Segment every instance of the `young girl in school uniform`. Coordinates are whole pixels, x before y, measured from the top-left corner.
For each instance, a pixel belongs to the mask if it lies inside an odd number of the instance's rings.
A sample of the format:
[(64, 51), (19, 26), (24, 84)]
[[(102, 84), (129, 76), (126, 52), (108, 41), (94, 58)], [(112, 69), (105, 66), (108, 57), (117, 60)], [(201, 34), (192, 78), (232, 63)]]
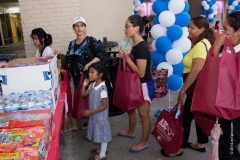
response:
[[(107, 87), (105, 83), (105, 80), (107, 80), (106, 72), (104, 68), (101, 63), (97, 62), (99, 63), (93, 63), (89, 68), (89, 79), (86, 79), (83, 84), (82, 91), (82, 95), (83, 97), (88, 95), (89, 93), (89, 110), (85, 111), (84, 114), (85, 117), (89, 117), (87, 136), (88, 139), (94, 141), (92, 142), (101, 143), (101, 148), (99, 149), (94, 149), (90, 152), (96, 155), (89, 158), (89, 160), (104, 160), (108, 157), (106, 157), (107, 147), (108, 142), (111, 141), (112, 137), (111, 135), (109, 122), (108, 119), (108, 94)], [(92, 83), (89, 85), (90, 81), (95, 81)], [(88, 84), (89, 86), (87, 89)]]
[(60, 73), (61, 81), (66, 81), (68, 83), (67, 86), (67, 97), (68, 109), (68, 113), (67, 113), (70, 118), (71, 124), (72, 122), (72, 127), (70, 128), (68, 128), (68, 120), (67, 116), (64, 116), (63, 131), (65, 133), (69, 131), (74, 131), (78, 129), (77, 126), (76, 121), (72, 116), (72, 96), (70, 84), (69, 79), (70, 79), (69, 76), (69, 72), (67, 62), (66, 56), (62, 54), (58, 54), (57, 57), (60, 61), (61, 65), (61, 71)]

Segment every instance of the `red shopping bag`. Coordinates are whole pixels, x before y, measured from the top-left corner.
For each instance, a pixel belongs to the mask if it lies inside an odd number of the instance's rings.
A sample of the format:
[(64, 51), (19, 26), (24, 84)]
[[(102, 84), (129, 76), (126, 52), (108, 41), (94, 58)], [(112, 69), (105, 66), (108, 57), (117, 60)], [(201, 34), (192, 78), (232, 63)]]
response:
[(126, 112), (136, 109), (138, 107), (139, 107), (144, 104), (145, 101), (144, 100), (142, 91), (142, 87), (139, 76), (137, 73), (132, 71), (127, 64), (126, 59), (126, 55), (124, 55), (121, 60), (119, 65), (117, 75), (115, 87), (113, 100), (113, 104), (122, 110)]
[(88, 110), (89, 108), (89, 96), (83, 97), (82, 96), (82, 85), (85, 78), (84, 74), (83, 76), (82, 74), (80, 77), (79, 83), (79, 87), (75, 89), (74, 94), (73, 111), (73, 112), (72, 116), (76, 119), (84, 119), (87, 118), (83, 116), (84, 111)]
[(181, 110), (180, 115), (176, 120), (175, 116), (177, 112), (179, 103), (178, 105), (177, 103), (170, 112), (163, 110), (159, 116), (154, 128), (151, 134), (153, 134), (165, 152), (165, 154), (174, 153), (178, 151), (181, 147), (183, 142), (183, 133), (182, 118), (183, 108), (183, 104), (181, 104)]
[(218, 74), (219, 67), (220, 57), (215, 57), (213, 53), (213, 47), (211, 47), (207, 55), (206, 60), (201, 71), (200, 71), (196, 84), (194, 91), (191, 109), (192, 112), (201, 113), (203, 113), (217, 117), (221, 117), (221, 113), (217, 110), (215, 106), (217, 90)]
[[(234, 49), (229, 40), (227, 38), (225, 41), (225, 50), (223, 50), (219, 66), (218, 82), (216, 100), (216, 107), (220, 112), (221, 113), (223, 118), (226, 119), (231, 120), (240, 117), (240, 65), (240, 61), (239, 54), (240, 53), (236, 54)], [(226, 50), (227, 46), (231, 52), (229, 54)]]
[(208, 115), (201, 113), (195, 113), (194, 118), (195, 121), (203, 132), (207, 135), (209, 136), (211, 135), (211, 131), (213, 128), (216, 121), (216, 117)]

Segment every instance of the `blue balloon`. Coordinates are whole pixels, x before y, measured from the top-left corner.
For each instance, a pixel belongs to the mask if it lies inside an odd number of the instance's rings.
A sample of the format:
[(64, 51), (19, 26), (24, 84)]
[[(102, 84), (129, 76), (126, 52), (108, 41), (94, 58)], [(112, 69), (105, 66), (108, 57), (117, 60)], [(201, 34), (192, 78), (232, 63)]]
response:
[(231, 3), (234, 1), (229, 0), (228, 3), (229, 6), (233, 4)]
[(209, 19), (208, 21), (211, 23), (215, 22), (214, 21), (214, 19)]
[(156, 43), (156, 46), (157, 50), (161, 53), (165, 53), (169, 51), (172, 47), (172, 43), (170, 39), (169, 38), (165, 36), (162, 36), (157, 39), (155, 45)]
[(213, 9), (212, 8), (208, 8), (210, 9), (206, 12), (209, 14), (212, 14), (213, 13)]
[(184, 67), (183, 62), (180, 62), (180, 63), (176, 65), (172, 65), (173, 67), (173, 74), (177, 75), (181, 77), (182, 77), (182, 75)]
[(181, 12), (181, 13), (175, 15), (176, 19), (175, 24), (180, 26), (183, 27), (187, 26), (190, 22), (191, 19), (189, 14), (185, 12)]
[(206, 10), (202, 10), (202, 14), (205, 15), (207, 15), (207, 11)]
[(141, 4), (144, 3), (144, 0), (140, 0)]
[(158, 19), (158, 15), (156, 15), (153, 17), (153, 21), (154, 25), (156, 24), (160, 24)]
[(240, 5), (239, 5), (235, 7), (236, 10), (240, 10)]
[(157, 67), (159, 63), (164, 62), (166, 62), (165, 54), (163, 53), (161, 53), (156, 50), (157, 51), (152, 52), (151, 56), (152, 60), (153, 63), (155, 67)]
[(211, 1), (214, 5), (216, 2), (216, 0), (211, 0)]
[(134, 11), (135, 16), (138, 12), (139, 11)]
[(163, 11), (168, 10), (168, 3), (166, 1), (158, 0), (154, 2), (152, 6), (152, 9), (156, 15), (158, 15)]
[(208, 4), (211, 8), (212, 7), (214, 3), (211, 1), (209, 1)]
[(183, 81), (181, 77), (177, 75), (171, 74), (173, 75), (169, 76), (167, 80), (168, 88), (169, 89), (173, 91), (177, 91), (178, 90), (182, 87), (183, 83)]
[(190, 8), (189, 4), (186, 0), (185, 2), (185, 7), (183, 11), (184, 12), (188, 12)]
[(181, 38), (183, 34), (183, 30), (182, 29), (179, 25), (173, 25), (169, 27), (167, 31), (167, 36), (172, 42), (177, 40)]

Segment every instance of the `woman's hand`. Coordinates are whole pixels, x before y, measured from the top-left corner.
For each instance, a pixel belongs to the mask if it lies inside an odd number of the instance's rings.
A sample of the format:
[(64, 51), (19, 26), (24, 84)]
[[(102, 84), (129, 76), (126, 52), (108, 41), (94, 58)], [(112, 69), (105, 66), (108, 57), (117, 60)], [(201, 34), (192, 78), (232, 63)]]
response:
[(7, 68), (8, 66), (8, 64), (4, 62), (0, 62), (0, 68)]
[(119, 51), (119, 56), (122, 58), (124, 54), (129, 57), (131, 52), (131, 50), (126, 50), (128, 51), (125, 50), (121, 47)]
[(92, 115), (92, 114), (90, 110), (86, 110), (87, 111), (84, 111), (83, 115), (85, 116), (83, 117), (88, 117)]
[(88, 86), (89, 82), (90, 82), (89, 79), (85, 79), (83, 83), (83, 87), (84, 85), (85, 87)]
[(89, 63), (85, 65), (83, 69), (84, 70), (88, 70), (88, 69), (90, 65)]
[(61, 50), (60, 49), (56, 49), (54, 52), (55, 56), (56, 55), (61, 53)]
[(178, 96), (178, 103), (179, 103), (183, 104), (184, 100), (184, 91), (183, 93), (180, 89)]

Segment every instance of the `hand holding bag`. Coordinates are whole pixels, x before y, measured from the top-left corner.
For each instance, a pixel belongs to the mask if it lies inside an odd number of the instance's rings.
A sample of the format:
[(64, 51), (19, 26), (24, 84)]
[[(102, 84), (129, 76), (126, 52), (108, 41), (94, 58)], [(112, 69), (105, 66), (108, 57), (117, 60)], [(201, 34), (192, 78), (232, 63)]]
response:
[(72, 116), (76, 119), (83, 119), (87, 118), (83, 116), (84, 111), (88, 110), (89, 108), (89, 96), (87, 95), (86, 97), (82, 97), (82, 85), (84, 81), (85, 77), (84, 75), (80, 75), (79, 86), (79, 88), (76, 88), (74, 92), (74, 97), (73, 108), (73, 112)]
[(115, 87), (113, 100), (113, 104), (122, 110), (126, 112), (131, 111), (139, 107), (145, 103), (143, 96), (142, 87), (139, 76), (136, 72), (133, 72), (127, 64), (126, 60), (126, 56), (125, 53), (121, 60), (119, 65), (117, 75)]
[[(165, 154), (174, 153), (178, 151), (181, 147), (183, 142), (183, 129), (182, 122), (183, 108), (183, 104), (176, 104), (170, 112), (163, 110), (162, 111), (159, 117), (151, 134), (153, 134), (161, 146), (165, 151)], [(176, 120), (175, 116), (178, 110), (178, 106), (181, 105), (180, 114), (180, 115)]]

